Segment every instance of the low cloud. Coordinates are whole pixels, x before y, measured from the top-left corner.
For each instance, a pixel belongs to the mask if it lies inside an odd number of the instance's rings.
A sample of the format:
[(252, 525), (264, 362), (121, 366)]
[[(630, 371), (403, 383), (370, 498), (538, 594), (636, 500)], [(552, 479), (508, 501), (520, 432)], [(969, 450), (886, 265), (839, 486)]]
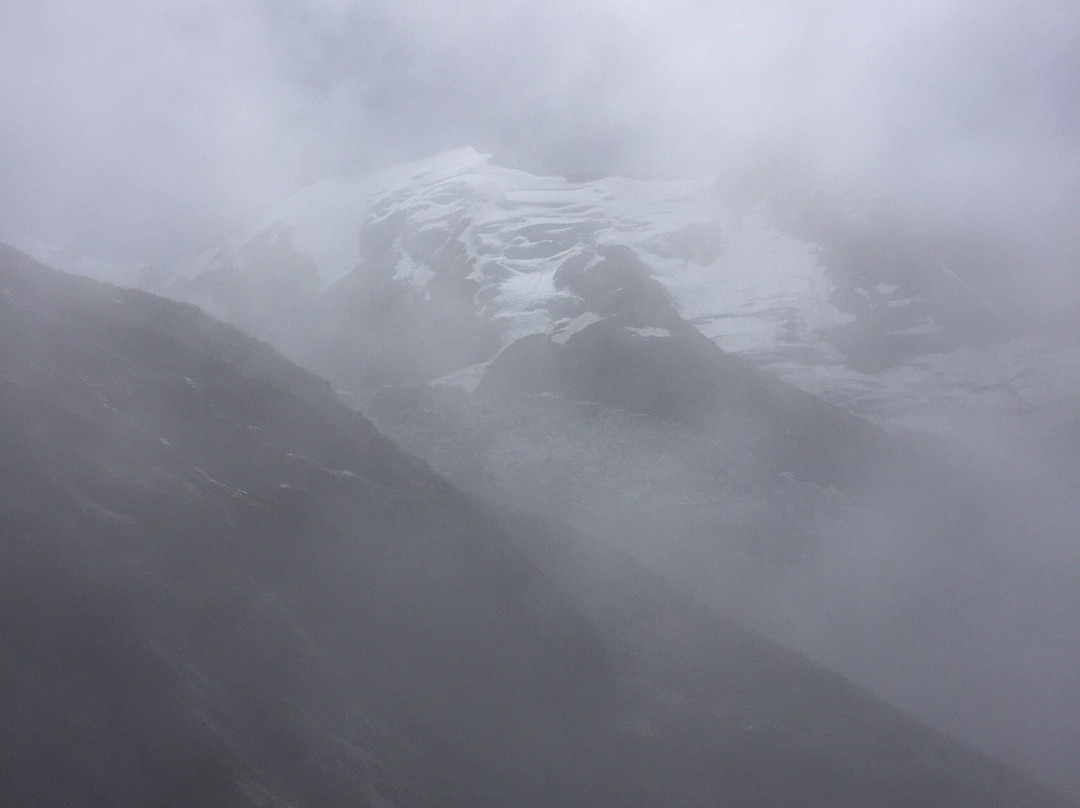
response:
[(469, 144), (493, 153), (506, 164), (544, 173), (686, 177), (724, 171), (777, 154), (814, 172), (885, 190), (916, 211), (998, 231), (1025, 245), (1048, 300), (1072, 292), (1078, 251), (1070, 217), (1080, 196), (1080, 41), (1076, 37), (1080, 12), (1073, 3), (937, 2), (850, 4), (655, 2), (408, 2), (321, 0), (301, 4), (273, 1), (171, 3), (122, 0), (87, 5), (63, 0), (10, 0), (0, 14), (0, 237), (44, 240), (114, 259), (169, 258), (214, 238), (254, 212), (311, 181)]

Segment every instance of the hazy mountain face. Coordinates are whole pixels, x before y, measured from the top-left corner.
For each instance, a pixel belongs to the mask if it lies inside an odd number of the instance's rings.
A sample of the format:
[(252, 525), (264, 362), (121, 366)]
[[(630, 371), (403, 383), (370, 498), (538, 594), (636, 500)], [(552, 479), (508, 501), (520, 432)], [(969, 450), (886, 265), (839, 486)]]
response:
[[(146, 280), (146, 284), (205, 306), (271, 341), (345, 390), (389, 435), (468, 489), (498, 501), (563, 518), (670, 575), (684, 588), (857, 677), (912, 710), (1063, 783), (1071, 777), (1075, 700), (1070, 682), (1080, 644), (1064, 615), (1072, 608), (1077, 516), (1067, 491), (1077, 477), (1070, 418), (1077, 399), (1077, 345), (1019, 332), (1008, 313), (974, 286), (989, 256), (983, 243), (918, 227), (875, 199), (829, 192), (759, 197), (734, 183), (649, 183), (619, 179), (577, 183), (502, 169), (470, 149), (381, 172), (321, 183), (286, 201), (221, 245)], [(986, 699), (1003, 701), (999, 711), (985, 711)]]
[(366, 421), (336, 401), (325, 384), (250, 339), (188, 307), (51, 271), (6, 248), (0, 254), (0, 461), (0, 522), (4, 576), (0, 666), (5, 695), (0, 769), (8, 796), (41, 805), (707, 805), (734, 798), (744, 805), (1062, 805), (1057, 799), (913, 721), (806, 660), (693, 604), (636, 565), (547, 522), (485, 510), (377, 435)]
[[(383, 798), (406, 805), (456, 800), (455, 793), (524, 794), (523, 778), (582, 795), (593, 787), (554, 759), (577, 750), (576, 732), (606, 723), (614, 672), (599, 635), (503, 537), (492, 519), (334, 400), (327, 386), (237, 332), (185, 307), (50, 272), (5, 249), (3, 273), (3, 485), (5, 744), (5, 790), (36, 804), (261, 804), (259, 794), (294, 795), (306, 804), (358, 804)], [(567, 774), (554, 784), (539, 773), (558, 764)]]
[[(693, 591), (852, 673), (883, 694), (1079, 792), (1076, 605), (1080, 294), (1078, 4), (1065, 0), (1028, 4), (975, 0), (865, 4), (678, 0), (460, 3), (345, 0), (168, 3), (151, 0), (6, 0), (0, 13), (0, 238), (71, 271), (192, 299), (302, 361), (456, 482), (502, 502), (561, 514), (601, 539), (633, 551)], [(369, 176), (366, 171), (472, 143), (529, 173), (502, 170), (468, 149)], [(839, 414), (747, 371), (747, 364), (845, 411)], [(257, 211), (324, 177), (340, 177), (305, 191), (257, 222)], [(176, 258), (232, 234), (227, 244), (175, 270)]]
[(1079, 390), (1075, 343), (1042, 344), (1014, 324), (1007, 302), (990, 300), (983, 278), (989, 266), (1009, 260), (981, 239), (920, 226), (875, 197), (795, 186), (769, 194), (729, 176), (706, 182), (645, 182), (615, 178), (579, 184), (498, 167), (473, 150), (460, 150), (388, 170), (322, 182), (278, 205), (220, 245), (143, 279), (144, 286), (194, 301), (267, 338), (330, 378), (338, 388), (364, 395), (380, 385), (430, 381), (474, 387), (500, 351), (524, 336), (543, 335), (557, 347), (602, 319), (645, 341), (698, 332), (722, 349), (853, 412), (887, 421), (978, 411), (992, 413), (1060, 401)]

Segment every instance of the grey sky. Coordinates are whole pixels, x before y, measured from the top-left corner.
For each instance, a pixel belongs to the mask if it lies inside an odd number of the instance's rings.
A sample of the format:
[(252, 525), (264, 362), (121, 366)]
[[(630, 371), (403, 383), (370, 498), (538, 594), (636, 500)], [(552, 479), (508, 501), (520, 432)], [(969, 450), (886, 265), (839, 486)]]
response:
[(313, 180), (469, 144), (496, 154), (501, 162), (537, 172), (682, 177), (715, 172), (764, 154), (792, 155), (815, 170), (867, 180), (927, 209), (1007, 228), (1050, 256), (1046, 279), (1075, 276), (1075, 221), (1080, 184), (1080, 6), (1070, 0), (1023, 3), (998, 0), (907, 0), (903, 3), (581, 0), (563, 3), (532, 0), (438, 0), (188, 1), (132, 0), (8, 0), (0, 6), (0, 237), (41, 239), (115, 259), (166, 257), (204, 243), (241, 218)]

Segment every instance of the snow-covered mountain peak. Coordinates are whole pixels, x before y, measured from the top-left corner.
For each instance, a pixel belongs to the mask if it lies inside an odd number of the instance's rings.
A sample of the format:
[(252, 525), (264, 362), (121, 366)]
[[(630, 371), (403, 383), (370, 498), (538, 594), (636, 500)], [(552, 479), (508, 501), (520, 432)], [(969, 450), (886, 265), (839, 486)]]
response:
[[(587, 182), (540, 176), (494, 164), (490, 156), (467, 147), (376, 172), (325, 180), (290, 197), (213, 249), (185, 260), (171, 271), (157, 290), (198, 303), (302, 355), (320, 349), (290, 331), (290, 318), (301, 317), (305, 331), (335, 328), (336, 365), (351, 365), (347, 332), (406, 351), (399, 359), (421, 378), (476, 377), (498, 352), (523, 337), (545, 337), (562, 346), (576, 326), (619, 315), (623, 326), (658, 334), (686, 327), (799, 387), (867, 416), (887, 416), (888, 411), (971, 395), (972, 389), (1003, 390), (1000, 403), (1016, 402), (1015, 378), (1031, 370), (1011, 365), (986, 345), (996, 339), (988, 307), (917, 234), (886, 231), (863, 209), (792, 203), (790, 188), (777, 203), (724, 204), (724, 180), (646, 181), (615, 177)], [(347, 388), (361, 382), (327, 366), (322, 369)], [(971, 367), (974, 354), (979, 370), (952, 381), (955, 366)]]

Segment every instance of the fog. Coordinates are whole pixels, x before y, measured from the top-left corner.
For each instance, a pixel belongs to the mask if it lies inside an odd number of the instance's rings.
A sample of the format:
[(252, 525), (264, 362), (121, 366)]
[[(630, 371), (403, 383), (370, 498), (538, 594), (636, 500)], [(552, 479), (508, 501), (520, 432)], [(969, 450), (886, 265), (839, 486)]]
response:
[[(763, 195), (801, 186), (852, 189), (873, 199), (911, 234), (959, 233), (989, 257), (963, 267), (964, 281), (1006, 308), (1007, 330), (1080, 334), (1080, 7), (1068, 0), (1024, 5), (997, 0), (914, 0), (906, 3), (588, 2), (553, 4), (529, 0), (248, 2), (8, 0), (0, 8), (0, 239), (109, 262), (165, 264), (207, 247), (273, 203), (320, 179), (382, 167), (467, 145), (492, 154), (499, 165), (583, 180), (612, 175), (652, 179), (716, 178)], [(418, 416), (391, 396), (378, 426), (461, 485), (512, 506), (543, 510), (635, 553), (708, 604), (738, 615), (903, 706), (1062, 789), (1077, 793), (1077, 591), (1080, 469), (1075, 399), (1056, 395), (1053, 410), (1013, 421), (960, 410), (938, 420), (916, 416), (891, 431), (903, 460), (852, 465), (862, 482), (791, 478), (784, 440), (775, 469), (755, 454), (796, 404), (772, 421), (697, 431), (590, 393), (549, 407), (539, 386), (510, 413), (449, 393)], [(473, 314), (471, 305), (431, 324), (426, 308), (399, 317), (422, 335), (387, 349), (376, 337), (383, 321), (356, 327), (386, 386), (429, 381), (476, 347), (442, 339)], [(325, 321), (341, 314), (332, 303), (286, 322), (258, 309), (251, 328), (277, 346), (310, 345), (291, 355), (349, 390), (327, 367), (355, 363), (360, 351), (319, 359)], [(775, 559), (751, 558), (738, 543), (790, 535)], [(691, 510), (721, 490), (742, 512)], [(292, 286), (265, 294), (276, 306)], [(730, 544), (707, 543), (723, 527)]]
[(108, 260), (170, 259), (208, 241), (254, 212), (314, 180), (468, 145), (493, 153), (505, 164), (540, 173), (690, 178), (779, 158), (896, 196), (913, 210), (1007, 233), (1025, 247), (1032, 263), (1018, 269), (1024, 293), (1043, 303), (1077, 295), (1074, 213), (1080, 197), (1080, 11), (1067, 0), (1023, 6), (1009, 2), (815, 3), (676, 3), (386, 2), (94, 3), (12, 0), (0, 11), (0, 237), (17, 240), (37, 239)]

